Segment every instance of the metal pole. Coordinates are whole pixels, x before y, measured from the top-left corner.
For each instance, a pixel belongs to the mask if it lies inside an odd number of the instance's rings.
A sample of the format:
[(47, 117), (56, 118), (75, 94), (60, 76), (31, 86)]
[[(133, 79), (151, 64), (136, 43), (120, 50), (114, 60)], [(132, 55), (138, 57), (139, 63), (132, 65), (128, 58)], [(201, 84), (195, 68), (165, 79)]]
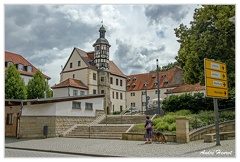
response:
[(156, 69), (157, 74), (157, 78), (158, 92), (158, 111), (160, 115), (160, 85), (159, 85), (160, 83), (159, 78), (159, 74), (158, 63), (158, 59), (156, 59), (157, 65), (157, 71)]
[(215, 118), (215, 122), (216, 136), (216, 146), (220, 146), (221, 145), (220, 142), (219, 127), (219, 118), (218, 109), (218, 105), (217, 98), (213, 98), (214, 106)]

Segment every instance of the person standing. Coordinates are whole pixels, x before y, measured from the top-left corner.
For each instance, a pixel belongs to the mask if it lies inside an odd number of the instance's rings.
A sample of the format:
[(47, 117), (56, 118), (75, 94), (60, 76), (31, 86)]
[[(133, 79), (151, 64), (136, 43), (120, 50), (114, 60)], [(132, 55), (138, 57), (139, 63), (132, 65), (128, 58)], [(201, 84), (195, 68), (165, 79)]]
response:
[(149, 118), (149, 116), (146, 116), (145, 132), (144, 138), (146, 139), (145, 145), (146, 144), (151, 144), (152, 142), (153, 135), (152, 128), (152, 122)]

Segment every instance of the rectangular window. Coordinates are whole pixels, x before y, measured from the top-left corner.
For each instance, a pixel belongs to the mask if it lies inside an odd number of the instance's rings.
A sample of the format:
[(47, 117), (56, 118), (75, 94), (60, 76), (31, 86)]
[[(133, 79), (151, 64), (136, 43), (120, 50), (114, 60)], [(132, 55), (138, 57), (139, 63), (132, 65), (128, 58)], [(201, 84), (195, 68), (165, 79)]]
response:
[(101, 94), (104, 94), (104, 90), (101, 90)]
[(135, 92), (133, 92), (132, 91), (131, 96), (135, 96)]
[(135, 103), (131, 103), (131, 107), (135, 107)]
[(73, 78), (75, 78), (75, 74), (73, 74)]
[(18, 64), (18, 70), (19, 70), (23, 71), (24, 67), (23, 64)]
[(73, 101), (72, 104), (72, 108), (76, 108), (81, 109), (81, 102), (77, 102)]
[(142, 95), (146, 95), (146, 91), (142, 91)]
[(93, 94), (96, 94), (96, 90), (94, 88), (93, 90)]
[(93, 80), (96, 80), (96, 73), (93, 73)]
[(112, 93), (112, 97), (114, 100), (114, 90)]
[(118, 99), (118, 92), (116, 92), (116, 99)]
[(31, 66), (27, 66), (27, 70), (28, 72), (32, 72), (32, 67)]
[(118, 85), (118, 79), (116, 77), (116, 85)]
[(85, 109), (88, 110), (93, 110), (93, 103), (85, 103)]
[(104, 82), (104, 77), (101, 77), (101, 82)]
[(78, 94), (78, 90), (73, 90), (73, 96), (77, 96)]
[(80, 95), (85, 95), (85, 92), (84, 91), (80, 91)]
[(13, 114), (7, 114), (7, 118), (6, 125), (12, 125), (13, 123)]
[(110, 84), (113, 84), (113, 79), (114, 78), (110, 77)]
[(81, 61), (78, 61), (78, 67), (82, 66), (81, 65)]
[(122, 93), (120, 93), (120, 94), (120, 98), (122, 101), (123, 97)]
[(120, 86), (122, 86), (122, 80), (120, 78)]
[(72, 63), (70, 63), (70, 68), (72, 68)]
[[(158, 94), (158, 90), (155, 90), (155, 94)], [(159, 92), (160, 94), (160, 89)]]

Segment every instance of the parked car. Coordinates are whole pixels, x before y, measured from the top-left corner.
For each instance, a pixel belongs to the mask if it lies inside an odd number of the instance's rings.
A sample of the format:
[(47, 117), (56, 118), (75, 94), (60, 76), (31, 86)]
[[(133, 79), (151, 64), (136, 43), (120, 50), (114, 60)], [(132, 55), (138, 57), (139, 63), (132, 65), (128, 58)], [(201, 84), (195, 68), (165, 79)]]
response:
[(140, 112), (140, 110), (134, 107), (132, 107), (127, 110), (130, 112)]

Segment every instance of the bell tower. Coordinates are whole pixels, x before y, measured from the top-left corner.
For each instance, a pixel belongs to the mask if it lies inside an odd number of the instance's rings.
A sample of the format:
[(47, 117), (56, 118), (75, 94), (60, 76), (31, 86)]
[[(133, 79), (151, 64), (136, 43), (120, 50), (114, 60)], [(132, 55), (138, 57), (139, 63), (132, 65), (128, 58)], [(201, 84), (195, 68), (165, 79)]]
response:
[(110, 84), (109, 80), (110, 76), (109, 69), (109, 49), (111, 46), (105, 36), (106, 31), (102, 24), (99, 30), (100, 35), (99, 36), (99, 37), (93, 45), (94, 49), (94, 62), (98, 70), (98, 92), (101, 94), (105, 94), (104, 102), (104, 106), (105, 114), (110, 114), (111, 112), (110, 90)]

